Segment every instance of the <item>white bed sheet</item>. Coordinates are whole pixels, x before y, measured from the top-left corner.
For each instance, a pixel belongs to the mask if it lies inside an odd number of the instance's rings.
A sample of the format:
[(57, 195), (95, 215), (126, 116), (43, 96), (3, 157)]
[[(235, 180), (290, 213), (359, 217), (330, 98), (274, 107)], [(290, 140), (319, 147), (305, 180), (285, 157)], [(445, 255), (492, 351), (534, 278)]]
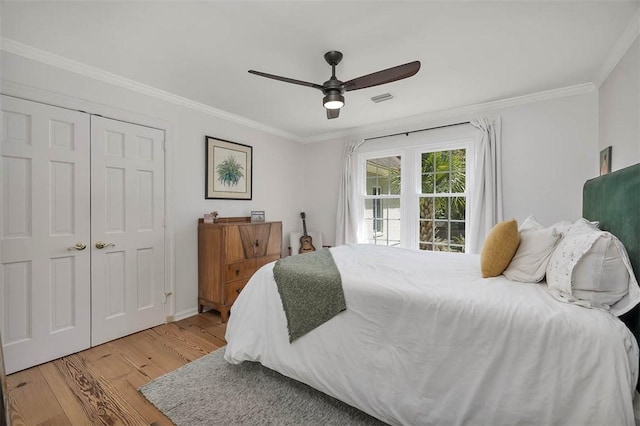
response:
[(226, 334), (227, 346), (224, 359), (232, 363), (255, 361), (339, 399), (391, 424), (420, 425), (514, 425), (518, 424), (607, 425), (634, 425), (633, 397), (638, 371), (638, 348), (635, 338), (623, 323), (607, 312), (561, 303), (548, 294), (545, 285), (512, 282), (503, 277), (484, 279), (480, 275), (479, 256), (415, 251), (369, 245), (346, 245), (331, 249), (342, 278), (347, 310), (290, 344), (288, 338), (286, 319), (272, 273), (273, 264), (266, 265), (257, 272), (234, 303)]

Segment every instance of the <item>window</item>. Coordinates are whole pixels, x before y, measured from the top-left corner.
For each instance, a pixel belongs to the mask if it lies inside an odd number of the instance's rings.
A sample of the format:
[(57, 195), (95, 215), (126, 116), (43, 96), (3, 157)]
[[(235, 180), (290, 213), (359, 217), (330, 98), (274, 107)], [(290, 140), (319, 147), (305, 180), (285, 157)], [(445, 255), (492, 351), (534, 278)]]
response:
[(390, 157), (374, 158), (366, 160), (366, 184), (365, 207), (365, 218), (367, 229), (367, 240), (371, 244), (396, 245), (400, 244), (400, 219), (401, 156), (388, 156)]
[(460, 149), (452, 150), (429, 152), (422, 153), (420, 161), (421, 173), (421, 192), (418, 199), (419, 217), (419, 248), (423, 250), (465, 252), (466, 211), (466, 149)]
[(467, 159), (471, 157), (472, 139), (452, 142), (405, 148), (390, 153), (382, 151), (361, 154), (359, 158), (361, 172), (364, 172), (364, 215), (365, 243), (438, 251), (465, 252), (468, 242), (466, 238), (469, 215), (469, 187), (470, 165)]

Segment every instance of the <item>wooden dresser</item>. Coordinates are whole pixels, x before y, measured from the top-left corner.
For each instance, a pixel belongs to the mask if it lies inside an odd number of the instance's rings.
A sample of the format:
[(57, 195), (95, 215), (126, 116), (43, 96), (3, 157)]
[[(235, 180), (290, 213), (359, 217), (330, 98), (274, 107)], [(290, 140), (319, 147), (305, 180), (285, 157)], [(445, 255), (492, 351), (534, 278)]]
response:
[(198, 308), (200, 313), (205, 306), (218, 310), (224, 323), (228, 320), (229, 310), (240, 292), (254, 272), (262, 266), (281, 257), (282, 235), (282, 222), (273, 222), (251, 223), (248, 218), (223, 218), (217, 223), (205, 223), (199, 218), (198, 231), (198, 273), (199, 277)]

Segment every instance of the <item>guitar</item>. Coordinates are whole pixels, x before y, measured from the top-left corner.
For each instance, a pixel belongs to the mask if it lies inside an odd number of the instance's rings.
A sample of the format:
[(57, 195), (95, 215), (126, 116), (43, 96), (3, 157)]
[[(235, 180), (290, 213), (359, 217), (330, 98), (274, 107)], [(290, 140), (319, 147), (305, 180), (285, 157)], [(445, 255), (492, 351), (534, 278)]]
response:
[(299, 253), (301, 254), (315, 251), (316, 250), (312, 243), (312, 237), (307, 235), (306, 221), (305, 223), (306, 216), (305, 212), (301, 212), (300, 217), (302, 218), (303, 228), (303, 236), (300, 237), (300, 246)]

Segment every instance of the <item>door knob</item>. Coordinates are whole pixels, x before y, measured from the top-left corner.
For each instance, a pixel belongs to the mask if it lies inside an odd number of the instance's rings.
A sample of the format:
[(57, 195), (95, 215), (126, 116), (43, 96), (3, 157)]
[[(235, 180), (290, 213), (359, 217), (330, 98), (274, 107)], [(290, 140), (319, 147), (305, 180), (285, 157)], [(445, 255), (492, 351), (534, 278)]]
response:
[(115, 247), (115, 244), (113, 243), (105, 243), (101, 241), (97, 241), (95, 245), (97, 249), (103, 249), (108, 247), (111, 246)]
[(82, 242), (78, 242), (73, 246), (68, 248), (68, 250), (76, 250), (80, 251), (83, 250), (88, 246)]

